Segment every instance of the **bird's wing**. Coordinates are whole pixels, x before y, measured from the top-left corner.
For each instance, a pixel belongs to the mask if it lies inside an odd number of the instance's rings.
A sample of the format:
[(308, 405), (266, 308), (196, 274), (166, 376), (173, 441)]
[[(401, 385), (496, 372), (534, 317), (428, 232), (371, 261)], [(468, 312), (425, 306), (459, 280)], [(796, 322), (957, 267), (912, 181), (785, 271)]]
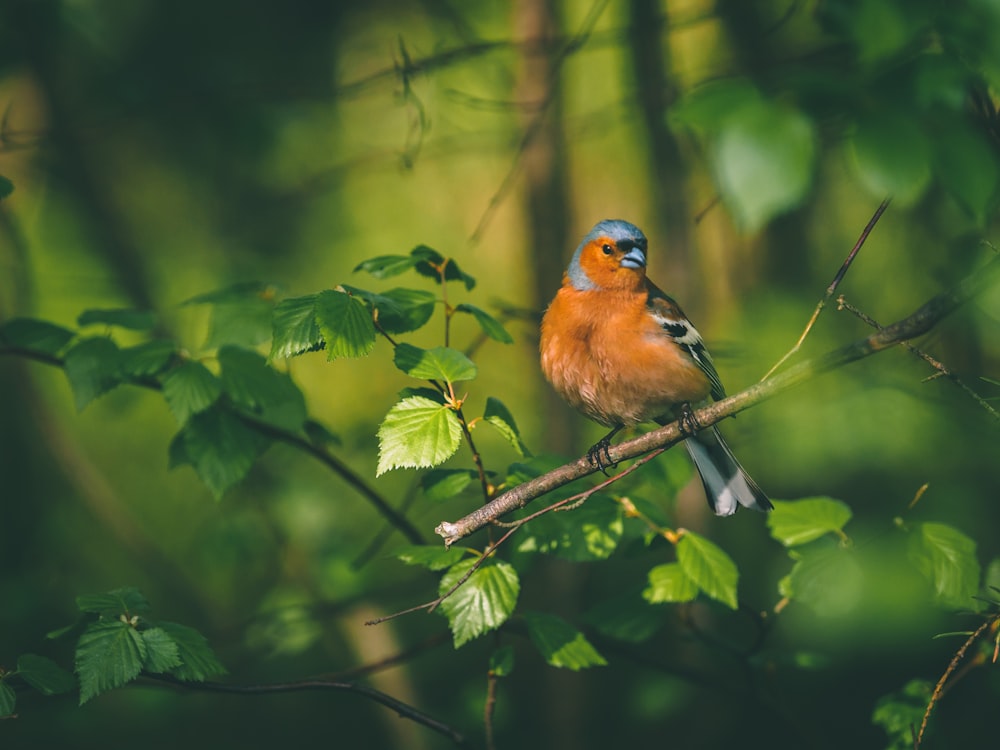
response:
[(725, 391), (709, 353), (700, 334), (675, 301), (650, 282), (647, 300), (648, 311), (666, 334), (692, 358), (709, 379), (711, 386), (711, 395), (716, 401), (725, 397)]

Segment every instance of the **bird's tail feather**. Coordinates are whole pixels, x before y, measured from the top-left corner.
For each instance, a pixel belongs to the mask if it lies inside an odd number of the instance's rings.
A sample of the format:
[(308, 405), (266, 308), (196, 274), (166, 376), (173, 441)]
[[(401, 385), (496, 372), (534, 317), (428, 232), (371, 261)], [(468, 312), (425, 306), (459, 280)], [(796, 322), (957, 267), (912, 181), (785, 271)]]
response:
[(701, 477), (709, 504), (716, 515), (725, 516), (733, 514), (739, 505), (763, 512), (774, 508), (768, 498), (741, 466), (715, 426), (713, 426), (684, 441), (685, 445)]

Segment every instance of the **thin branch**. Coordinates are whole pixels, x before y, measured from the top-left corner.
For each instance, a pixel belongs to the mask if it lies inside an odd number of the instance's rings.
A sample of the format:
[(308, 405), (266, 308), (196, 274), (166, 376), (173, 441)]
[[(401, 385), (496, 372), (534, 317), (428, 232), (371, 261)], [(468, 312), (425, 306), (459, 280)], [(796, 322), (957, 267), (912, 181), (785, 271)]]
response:
[(400, 716), (411, 720), (441, 734), (449, 739), (457, 746), (469, 746), (466, 738), (454, 728), (387, 694), (368, 686), (356, 683), (317, 679), (309, 679), (293, 682), (250, 685), (235, 685), (213, 682), (185, 682), (163, 675), (146, 675), (151, 681), (186, 689), (210, 692), (252, 695), (311, 691), (344, 691), (356, 693), (391, 709)]
[(879, 206), (865, 227), (858, 239), (817, 305), (805, 328), (794, 346), (780, 358), (776, 364), (763, 376), (762, 380), (768, 379), (792, 356), (798, 352), (822, 311), (847, 273), (857, 254), (863, 245), (888, 206), (891, 199), (886, 198)]
[[(767, 380), (755, 384), (741, 392), (697, 410), (694, 415), (700, 425), (707, 427), (820, 374), (869, 356), (926, 333), (945, 317), (986, 288), (1000, 277), (1000, 257), (997, 257), (949, 290), (934, 297), (908, 316), (864, 338), (815, 358), (803, 362)], [(455, 522), (443, 521), (434, 530), (449, 545), (512, 511), (523, 507), (533, 500), (576, 479), (595, 473), (597, 469), (585, 456), (577, 460), (515, 487)], [(609, 460), (614, 463), (637, 457), (657, 448), (667, 449), (685, 438), (675, 422), (609, 449)]]

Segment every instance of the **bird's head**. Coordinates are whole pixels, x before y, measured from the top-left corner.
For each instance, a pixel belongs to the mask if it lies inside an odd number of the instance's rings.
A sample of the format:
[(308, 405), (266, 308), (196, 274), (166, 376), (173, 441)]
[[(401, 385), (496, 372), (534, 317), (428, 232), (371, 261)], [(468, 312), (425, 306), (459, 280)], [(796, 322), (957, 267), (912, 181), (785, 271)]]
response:
[(567, 270), (567, 278), (574, 288), (581, 291), (602, 289), (607, 290), (621, 290), (638, 289), (643, 283), (645, 276), (647, 239), (640, 229), (631, 223), (621, 220), (605, 220), (598, 223), (584, 238), (576, 250)]

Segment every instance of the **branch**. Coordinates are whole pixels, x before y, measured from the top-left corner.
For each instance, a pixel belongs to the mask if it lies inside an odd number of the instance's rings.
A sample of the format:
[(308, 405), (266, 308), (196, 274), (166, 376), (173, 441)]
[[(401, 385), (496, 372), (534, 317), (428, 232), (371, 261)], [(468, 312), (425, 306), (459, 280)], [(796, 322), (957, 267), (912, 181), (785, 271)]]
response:
[[(1000, 257), (996, 257), (985, 266), (958, 283), (955, 287), (934, 297), (908, 316), (864, 338), (815, 358), (800, 363), (777, 375), (755, 384), (741, 392), (695, 411), (694, 416), (700, 425), (707, 427), (776, 395), (819, 374), (838, 368), (924, 334), (957, 308), (977, 295), (1000, 277)], [(598, 470), (585, 456), (577, 460), (517, 486), (457, 521), (440, 523), (434, 530), (448, 546), (512, 511), (522, 508), (533, 500), (572, 481), (594, 473)], [(658, 448), (669, 448), (685, 438), (675, 422), (609, 449), (609, 461), (615, 463), (636, 457)]]
[(354, 692), (394, 710), (401, 717), (410, 719), (439, 733), (450, 739), (456, 745), (464, 747), (469, 745), (464, 736), (452, 727), (387, 694), (368, 686), (355, 683), (318, 679), (308, 679), (294, 682), (253, 685), (235, 685), (213, 682), (194, 683), (181, 681), (165, 675), (145, 675), (152, 681), (183, 688), (208, 692), (240, 694), (262, 694), (296, 692), (323, 690)]

